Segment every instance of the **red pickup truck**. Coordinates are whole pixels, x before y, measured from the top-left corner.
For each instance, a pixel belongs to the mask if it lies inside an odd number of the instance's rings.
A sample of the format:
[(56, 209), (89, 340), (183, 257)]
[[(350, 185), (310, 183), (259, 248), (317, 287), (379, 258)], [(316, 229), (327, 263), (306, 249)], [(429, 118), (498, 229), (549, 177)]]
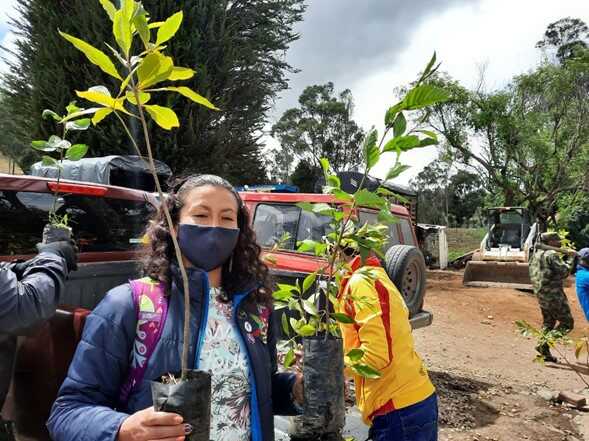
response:
[[(35, 244), (41, 240), (41, 233), (54, 199), (53, 192), (58, 189), (60, 193), (57, 202), (58, 214), (68, 214), (80, 249), (79, 270), (71, 274), (61, 301), (63, 305), (53, 319), (21, 342), (12, 393), (5, 406), (4, 414), (15, 419), (20, 434), (29, 439), (49, 440), (44, 426), (51, 404), (64, 377), (80, 331), (76, 309), (94, 307), (109, 289), (139, 275), (140, 241), (146, 222), (157, 207), (158, 200), (155, 194), (135, 189), (75, 181), (62, 181), (58, 188), (56, 180), (37, 177), (0, 174), (0, 262), (31, 256), (35, 251)], [(250, 211), (258, 242), (268, 251), (284, 233), (289, 233), (290, 239), (278, 250), (272, 252), (271, 272), (278, 281), (302, 278), (326, 263), (313, 255), (296, 251), (296, 243), (309, 238), (318, 240), (328, 231), (329, 223), (325, 218), (302, 210), (295, 205), (299, 202), (320, 202), (336, 204), (332, 196), (317, 194), (242, 192), (242, 197)], [(410, 310), (413, 328), (431, 325), (432, 315), (422, 310), (425, 287), (425, 268), (408, 211), (404, 207), (394, 206), (392, 211), (400, 221), (390, 226), (390, 241), (384, 264), (391, 277), (403, 294)], [(377, 222), (377, 214), (374, 210), (361, 208), (358, 214), (359, 222)]]

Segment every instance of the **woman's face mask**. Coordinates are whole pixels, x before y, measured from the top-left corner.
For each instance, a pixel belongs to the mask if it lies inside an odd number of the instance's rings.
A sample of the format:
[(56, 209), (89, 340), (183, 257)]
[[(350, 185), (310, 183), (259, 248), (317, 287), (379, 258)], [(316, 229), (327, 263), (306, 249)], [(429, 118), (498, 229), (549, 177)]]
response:
[(178, 242), (183, 255), (196, 267), (208, 272), (223, 265), (230, 257), (237, 243), (239, 235), (239, 229), (219, 227), (211, 227), (192, 224), (180, 224), (178, 227)]
[(230, 257), (237, 243), (240, 231), (237, 224), (238, 210), (235, 195), (226, 189), (208, 185), (191, 189), (186, 196), (184, 206), (181, 211), (177, 233), (177, 237), (181, 251), (185, 258), (194, 266), (205, 271), (210, 271), (223, 265)]

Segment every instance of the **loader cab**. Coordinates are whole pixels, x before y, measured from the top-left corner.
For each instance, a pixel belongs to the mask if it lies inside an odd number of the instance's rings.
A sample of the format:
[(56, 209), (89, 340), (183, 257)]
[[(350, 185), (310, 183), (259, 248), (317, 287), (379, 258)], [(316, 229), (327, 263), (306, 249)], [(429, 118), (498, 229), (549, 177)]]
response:
[(527, 209), (522, 207), (498, 207), (496, 208), (491, 208), (487, 210), (487, 224), (488, 230), (487, 249), (500, 248), (507, 246), (513, 249), (522, 249), (530, 231), (530, 224), (529, 213)]

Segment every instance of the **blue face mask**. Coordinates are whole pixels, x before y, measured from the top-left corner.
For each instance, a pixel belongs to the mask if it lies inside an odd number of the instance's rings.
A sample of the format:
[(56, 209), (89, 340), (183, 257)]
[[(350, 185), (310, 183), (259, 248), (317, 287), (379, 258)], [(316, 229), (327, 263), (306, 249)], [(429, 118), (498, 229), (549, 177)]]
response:
[(179, 224), (178, 231), (178, 242), (183, 255), (196, 267), (208, 272), (223, 265), (230, 257), (237, 243), (240, 231), (239, 229), (226, 228), (220, 227), (210, 227), (191, 224)]

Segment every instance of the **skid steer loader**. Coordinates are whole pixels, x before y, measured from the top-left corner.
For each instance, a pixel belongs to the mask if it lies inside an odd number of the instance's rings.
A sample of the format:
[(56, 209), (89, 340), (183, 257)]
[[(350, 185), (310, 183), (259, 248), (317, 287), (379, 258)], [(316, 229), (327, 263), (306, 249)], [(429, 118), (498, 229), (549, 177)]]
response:
[(468, 262), (464, 273), (463, 284), (467, 286), (488, 287), (504, 287), (528, 290), (532, 288), (529, 273), (528, 264), (536, 240), (541, 232), (537, 223), (530, 224), (530, 219), (528, 209), (521, 207), (497, 207), (486, 209), (487, 227), (487, 233), (481, 243), (480, 249), (473, 253), (472, 260)]

